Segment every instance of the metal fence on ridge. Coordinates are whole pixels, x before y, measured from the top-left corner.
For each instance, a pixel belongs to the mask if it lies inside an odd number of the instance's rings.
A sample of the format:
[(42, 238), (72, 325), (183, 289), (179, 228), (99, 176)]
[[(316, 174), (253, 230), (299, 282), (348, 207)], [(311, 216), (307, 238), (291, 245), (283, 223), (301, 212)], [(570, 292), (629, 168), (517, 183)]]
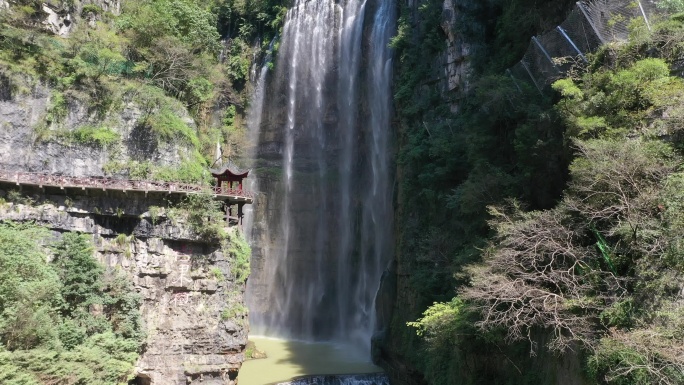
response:
[(563, 23), (545, 34), (533, 37), (523, 58), (516, 64), (505, 71), (519, 87), (522, 82), (529, 83), (543, 93), (544, 89), (567, 73), (576, 61), (587, 61), (586, 55), (596, 50), (603, 44), (616, 41), (627, 41), (632, 26), (641, 25), (650, 29), (652, 20), (665, 13), (663, 9), (658, 8), (656, 0), (587, 0), (577, 2), (572, 11)]

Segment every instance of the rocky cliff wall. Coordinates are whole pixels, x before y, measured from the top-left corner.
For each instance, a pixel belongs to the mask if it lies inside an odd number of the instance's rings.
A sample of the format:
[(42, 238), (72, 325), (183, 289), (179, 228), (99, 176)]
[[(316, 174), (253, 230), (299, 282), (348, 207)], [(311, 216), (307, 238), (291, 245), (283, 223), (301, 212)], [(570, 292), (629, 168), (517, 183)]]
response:
[[(0, 205), (0, 221), (35, 222), (53, 230), (56, 235), (68, 232), (79, 232), (91, 235), (96, 246), (96, 256), (110, 271), (125, 271), (143, 298), (142, 313), (148, 338), (137, 366), (137, 383), (146, 385), (215, 384), (233, 384), (243, 360), (248, 330), (247, 314), (243, 299), (245, 280), (244, 273), (236, 274), (236, 261), (229, 253), (230, 243), (198, 238), (183, 219), (166, 208), (177, 203), (170, 196), (73, 189), (35, 189), (0, 183), (0, 196), (10, 201), (9, 193), (16, 190), (24, 198)], [(101, 176), (155, 178), (161, 170), (165, 179), (176, 179), (186, 162), (193, 162), (193, 167), (205, 165), (192, 138), (163, 137), (153, 131), (148, 119), (162, 110), (194, 135), (198, 132), (196, 125), (183, 103), (142, 82), (129, 82), (123, 79), (113, 88), (97, 82), (87, 82), (78, 87), (56, 87), (52, 78), (39, 79), (36, 73), (2, 69), (0, 73), (0, 170), (34, 172), (81, 177)], [(43, 29), (55, 35), (54, 45), (71, 35), (80, 23), (94, 26), (95, 22), (120, 13), (122, 3), (118, 0), (44, 1), (35, 23), (25, 27), (31, 30)], [(0, 13), (15, 6), (17, 2), (0, 0)], [(106, 133), (106, 140), (95, 139), (93, 133)], [(239, 235), (231, 228), (229, 239), (235, 239)]]
[[(133, 99), (132, 95), (123, 95), (120, 107), (109, 111), (104, 118), (90, 111), (86, 103), (75, 98), (71, 99), (64, 108), (64, 118), (58, 123), (49, 121), (49, 115), (54, 107), (56, 96), (50, 88), (41, 84), (35, 84), (29, 93), (12, 93), (8, 86), (4, 88), (8, 97), (0, 99), (0, 167), (9, 171), (26, 171), (52, 173), (76, 176), (104, 176), (111, 165), (125, 165), (131, 161), (150, 162), (159, 167), (178, 167), (184, 158), (190, 156), (190, 147), (181, 142), (170, 142), (158, 140), (144, 123), (146, 112)], [(69, 139), (69, 134), (81, 128), (103, 125), (111, 130), (119, 139), (105, 146), (94, 143), (79, 143)], [(179, 108), (176, 112), (189, 127), (194, 127), (194, 123), (185, 110)], [(108, 173), (116, 175), (116, 171)]]
[[(400, 162), (397, 169), (398, 182), (396, 215), (397, 219), (395, 257), (389, 269), (383, 276), (376, 302), (379, 323), (384, 328), (374, 335), (372, 353), (374, 361), (382, 366), (389, 373), (392, 384), (425, 384), (425, 377), (414, 357), (421, 354), (416, 350), (423, 349), (415, 335), (415, 330), (407, 329), (406, 322), (414, 321), (423, 310), (420, 296), (417, 292), (414, 280), (413, 262), (416, 256), (406, 251), (403, 228), (415, 222), (417, 216), (429, 214), (421, 207), (406, 207), (401, 203), (406, 201), (403, 197), (406, 189), (401, 187), (406, 182), (404, 169), (408, 163)], [(426, 37), (419, 35), (426, 30), (433, 31), (434, 44), (438, 47), (433, 54), (429, 49), (420, 49), (425, 55), (421, 60), (429, 61), (429, 69), (412, 92), (418, 95), (426, 95), (436, 89), (440, 96), (433, 109), (443, 108), (453, 114), (458, 114), (461, 99), (471, 87), (472, 59), (482, 44), (481, 38), (465, 35), (464, 30), (476, 31), (482, 28), (476, 24), (463, 29), (464, 10), (477, 6), (463, 0), (446, 0), (432, 4), (418, 0), (411, 0), (402, 5), (402, 18), (411, 25), (409, 29), (413, 34), (407, 40), (416, 45), (424, 44)], [(405, 85), (397, 82), (406, 80), (401, 73), (413, 71), (403, 67), (402, 58), (397, 58), (394, 89), (399, 90)], [(406, 128), (402, 126), (402, 111), (398, 111), (399, 118), (395, 129), (398, 133), (400, 152)], [(430, 23), (438, 23), (438, 28), (434, 28)]]
[[(471, 217), (457, 215), (458, 209), (450, 208), (444, 197), (454, 193), (474, 166), (466, 160), (457, 166), (449, 163), (459, 163), (467, 156), (460, 153), (460, 149), (472, 150), (486, 134), (478, 121), (466, 122), (475, 126), (471, 131), (461, 126), (467, 121), (460, 115), (465, 99), (474, 88), (482, 71), (474, 63), (487, 64), (494, 69), (504, 54), (515, 56), (516, 52), (494, 52), (503, 45), (497, 30), (497, 16), (515, 14), (505, 7), (521, 7), (524, 12), (529, 4), (522, 2), (510, 2), (506, 5), (462, 0), (421, 0), (404, 2), (397, 42), (398, 56), (394, 89), (397, 106), (396, 130), (399, 134), (399, 162), (397, 166), (396, 249), (395, 258), (390, 271), (384, 275), (376, 306), (380, 318), (387, 320), (388, 328), (377, 334), (373, 342), (373, 359), (386, 369), (394, 385), (437, 383), (459, 384), (512, 382), (531, 383), (581, 384), (581, 358), (572, 354), (560, 357), (542, 353), (532, 359), (528, 354), (528, 346), (510, 346), (502, 341), (492, 344), (484, 339), (461, 336), (439, 336), (428, 346), (424, 336), (417, 336), (415, 328), (407, 326), (407, 322), (415, 322), (432, 303), (448, 301), (456, 294), (457, 281), (452, 275), (454, 265), (466, 263), (468, 258), (477, 258), (475, 250), (454, 250), (469, 240), (459, 239), (464, 233), (459, 222)], [(526, 44), (529, 36), (506, 36), (505, 42), (518, 38)], [(554, 17), (563, 18), (563, 5), (558, 3)], [(448, 160), (441, 159), (439, 153), (448, 147)], [(539, 346), (543, 346), (544, 335), (539, 335)], [(478, 335), (475, 329), (468, 336)], [(439, 129), (450, 134), (439, 134)], [(547, 16), (554, 12), (539, 13)], [(529, 15), (522, 11), (520, 17)]]
[[(144, 350), (137, 364), (136, 384), (155, 385), (183, 385), (199, 383), (214, 385), (234, 384), (242, 362), (247, 341), (247, 315), (243, 305), (245, 282), (236, 280), (235, 270), (237, 266), (228, 251), (229, 245), (200, 239), (192, 232), (182, 218), (172, 218), (165, 209), (150, 209), (154, 205), (165, 205), (166, 196), (149, 196), (107, 192), (83, 194), (77, 190), (58, 190), (28, 189), (24, 186), (22, 203), (5, 203), (0, 206), (0, 221), (33, 222), (51, 229), (57, 235), (66, 232), (76, 232), (92, 235), (97, 259), (106, 267), (108, 272), (123, 271), (128, 275), (143, 298), (141, 310), (147, 335)], [(0, 184), (0, 195), (6, 196), (14, 187), (8, 184)], [(239, 236), (233, 228), (230, 233), (232, 239)]]
[[(32, 197), (33, 205), (6, 204), (0, 210), (0, 221), (35, 221), (58, 233), (74, 231), (92, 235), (97, 257), (110, 271), (121, 270), (126, 272), (143, 298), (142, 313), (148, 338), (142, 355), (137, 365), (137, 383), (148, 385), (184, 385), (200, 381), (204, 384), (232, 384), (243, 361), (248, 328), (243, 296), (246, 283), (233, 280), (231, 259), (218, 242), (197, 239), (183, 222), (175, 223), (163, 210), (153, 218), (150, 207), (164, 207), (169, 205), (169, 197), (137, 194), (117, 195), (111, 192), (96, 194), (76, 190), (52, 191), (23, 189), (22, 193)], [(53, 98), (50, 88), (37, 83), (30, 93), (9, 95), (0, 102), (0, 168), (9, 171), (28, 171), (76, 176), (104, 176), (110, 164), (126, 164), (133, 161), (148, 162), (158, 167), (177, 168), (190, 151), (188, 146), (180, 142), (160, 142), (139, 123), (143, 118), (143, 110), (132, 100), (122, 100), (122, 107), (106, 117), (107, 125), (120, 139), (108, 146), (74, 142), (68, 139), (68, 134), (103, 119), (93, 117), (84, 103), (73, 99), (66, 108), (66, 116), (59, 125), (47, 125), (46, 120)], [(189, 125), (194, 124), (186, 111), (178, 110), (178, 115)], [(0, 194), (5, 195), (17, 186), (0, 186)]]
[[(121, 8), (121, 4), (120, 0), (77, 0), (68, 2), (62, 1), (50, 0), (42, 3), (42, 10), (45, 14), (43, 27), (57, 35), (65, 37), (69, 36), (73, 28), (74, 24), (82, 20), (92, 24), (99, 19), (98, 12), (84, 7), (91, 5), (103, 12), (109, 12), (115, 15), (119, 15)], [(1, 7), (3, 2), (0, 2)]]

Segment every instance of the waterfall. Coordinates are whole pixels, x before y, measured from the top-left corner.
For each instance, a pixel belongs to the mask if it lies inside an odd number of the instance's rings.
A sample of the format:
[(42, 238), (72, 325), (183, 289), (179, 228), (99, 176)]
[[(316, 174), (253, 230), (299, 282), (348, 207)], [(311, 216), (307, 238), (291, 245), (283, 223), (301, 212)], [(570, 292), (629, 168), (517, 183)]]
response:
[(269, 78), (260, 79), (249, 120), (250, 132), (255, 138), (254, 171), (263, 199), (257, 198), (251, 233), (253, 249), (252, 274), (248, 283), (247, 299), (252, 333), (314, 341), (337, 341), (351, 343), (368, 354), (374, 326), (374, 300), (382, 273), (392, 256), (392, 197), (393, 175), (391, 157), (391, 53), (387, 45), (395, 29), (395, 6), (391, 0), (296, 0), (286, 17), (275, 69)]
[[(256, 85), (253, 98), (248, 110), (247, 115), (248, 143), (249, 148), (248, 157), (253, 160), (256, 156), (256, 145), (259, 139), (259, 135), (262, 118), (266, 81), (269, 69), (272, 65), (273, 51), (277, 38), (277, 35), (270, 43), (265, 57), (260, 67), (258, 78), (254, 79)], [(252, 239), (252, 232), (254, 225), (254, 212), (252, 204), (244, 206), (244, 223), (245, 235), (247, 239)], [(245, 181), (245, 188), (249, 191), (255, 192), (259, 190), (258, 182), (255, 173), (251, 173)]]

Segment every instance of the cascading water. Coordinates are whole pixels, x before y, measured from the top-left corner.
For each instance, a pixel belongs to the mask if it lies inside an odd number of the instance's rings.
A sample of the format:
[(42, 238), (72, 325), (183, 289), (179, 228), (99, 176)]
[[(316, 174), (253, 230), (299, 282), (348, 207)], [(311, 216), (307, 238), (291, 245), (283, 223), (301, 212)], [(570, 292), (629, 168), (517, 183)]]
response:
[[(250, 80), (256, 84), (254, 93), (247, 118), (248, 130), (248, 139), (251, 149), (248, 156), (252, 159), (256, 157), (255, 145), (259, 139), (259, 128), (261, 124), (266, 80), (269, 69), (272, 65), (273, 51), (276, 41), (277, 35), (270, 43), (265, 57), (258, 73), (258, 78), (255, 73)], [(254, 213), (252, 204), (244, 207), (245, 212), (244, 225), (246, 231), (245, 235), (247, 239), (252, 239), (252, 231), (254, 224)], [(245, 182), (246, 189), (249, 191), (259, 191), (258, 182), (255, 173), (251, 173)]]
[(388, 45), (395, 28), (395, 7), (392, 0), (348, 0), (337, 3), (332, 0), (297, 0), (287, 15), (274, 72), (261, 82), (263, 101), (257, 100), (250, 115), (250, 127), (258, 142), (253, 167), (263, 197), (256, 201), (252, 230), (253, 260), (247, 295), (252, 333), (307, 340), (349, 342), (369, 353), (374, 324), (374, 300), (381, 276), (392, 254), (392, 190), (393, 184), (391, 158), (391, 54)]

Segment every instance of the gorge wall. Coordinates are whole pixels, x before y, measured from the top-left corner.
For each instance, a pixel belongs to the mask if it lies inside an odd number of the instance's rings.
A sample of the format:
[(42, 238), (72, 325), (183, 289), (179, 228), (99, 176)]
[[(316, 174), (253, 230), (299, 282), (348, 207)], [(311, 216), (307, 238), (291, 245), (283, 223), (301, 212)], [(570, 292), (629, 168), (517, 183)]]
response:
[[(5, 203), (0, 210), (0, 220), (21, 223), (28, 222), (47, 227), (56, 233), (75, 232), (91, 235), (96, 248), (95, 257), (111, 272), (124, 271), (143, 298), (141, 311), (147, 336), (143, 353), (137, 364), (137, 384), (166, 385), (186, 384), (198, 381), (208, 384), (232, 384), (242, 363), (247, 342), (248, 321), (244, 305), (245, 278), (236, 279), (236, 259), (227, 252), (231, 245), (197, 236), (178, 214), (171, 219), (175, 199), (166, 196), (131, 192), (127, 193), (83, 191), (79, 188), (60, 190), (22, 188), (11, 184), (0, 184), (0, 193), (7, 202), (18, 190), (30, 203)], [(75, 176), (103, 176), (102, 165), (112, 159), (106, 155), (114, 150), (47, 141), (36, 144), (32, 139), (35, 119), (27, 115), (39, 116), (46, 100), (40, 98), (48, 89), (38, 86), (36, 92), (37, 98), (9, 100), (0, 103), (5, 124), (0, 141), (3, 147), (1, 166), (4, 171), (29, 171)], [(146, 153), (171, 166), (179, 148), (169, 145), (167, 154)], [(126, 146), (123, 141), (116, 158), (126, 160)], [(123, 135), (130, 135), (130, 127), (120, 125)], [(69, 116), (79, 116), (77, 109), (69, 112)], [(233, 230), (231, 238), (242, 237)]]
[[(173, 385), (198, 383), (222, 385), (234, 383), (244, 358), (244, 352), (247, 341), (247, 314), (243, 310), (244, 281), (237, 280), (235, 273), (237, 267), (228, 250), (231, 246), (200, 239), (181, 218), (171, 220), (166, 209), (151, 215), (155, 205), (167, 206), (168, 198), (163, 196), (148, 196), (111, 192), (92, 192), (84, 196), (80, 188), (61, 190), (57, 188), (33, 189), (24, 186), (21, 193), (32, 202), (4, 203), (0, 209), (0, 220), (18, 223), (34, 223), (51, 229), (57, 238), (65, 232), (78, 232), (92, 237), (96, 259), (106, 267), (107, 274), (124, 272), (142, 298), (141, 312), (147, 337), (142, 355), (136, 365), (136, 384)], [(17, 188), (11, 184), (0, 184), (0, 193), (8, 199), (8, 192)], [(231, 237), (239, 237), (234, 228)]]
[[(518, 94), (489, 92), (500, 80), (496, 76), (521, 57), (531, 36), (554, 26), (555, 20), (562, 20), (572, 2), (553, 3), (517, 1), (513, 3), (448, 0), (401, 2), (398, 35), (393, 44), (397, 50), (396, 75), (394, 81), (394, 99), (397, 110), (398, 154), (395, 258), (390, 272), (384, 276), (377, 311), (390, 319), (390, 328), (374, 340), (373, 357), (389, 372), (393, 384), (448, 384), (497, 383), (510, 379), (511, 383), (583, 384), (580, 358), (571, 355), (561, 358), (542, 352), (533, 358), (528, 355), (528, 346), (491, 343), (479, 337), (475, 328), (465, 330), (463, 335), (440, 335), (441, 341), (427, 341), (426, 335), (418, 336), (415, 328), (406, 325), (419, 319), (424, 311), (435, 302), (448, 302), (453, 298), (458, 287), (469, 282), (462, 267), (479, 259), (488, 235), (486, 205), (498, 203), (509, 191), (505, 183), (498, 184), (515, 164), (517, 156), (511, 155), (507, 138), (513, 139), (516, 127), (503, 120), (488, 121), (486, 117), (510, 105), (507, 97), (517, 101)], [(558, 170), (555, 178), (547, 178), (548, 186), (530, 193), (543, 205), (551, 204), (563, 186), (562, 171)], [(548, 156), (548, 165), (558, 164), (562, 151)], [(476, 318), (465, 316), (464, 322), (475, 322)], [(540, 336), (536, 343), (544, 346), (544, 337)]]
[[(243, 235), (236, 228), (226, 229), (227, 237), (222, 240), (198, 236), (177, 196), (140, 192), (22, 185), (0, 182), (0, 222), (31, 223), (50, 229), (55, 240), (71, 232), (88, 235), (95, 247), (94, 256), (105, 268), (106, 280), (123, 272), (141, 298), (142, 332), (147, 335), (136, 365), (134, 383), (142, 385), (234, 384), (243, 361), (249, 327), (244, 300), (246, 277), (244, 262), (238, 262), (235, 250)], [(30, 66), (18, 69), (16, 64), (3, 55), (0, 65), (0, 167), (3, 172), (34, 172), (57, 176), (181, 180), (197, 183), (208, 181), (208, 163), (202, 158), (198, 124), (186, 105), (150, 83), (128, 77), (124, 81), (118, 72), (61, 73), (47, 79)], [(124, 68), (127, 59), (112, 52), (120, 48), (110, 41), (105, 49), (98, 45), (106, 24), (121, 13), (120, 1), (103, 1), (47, 2), (32, 16), (24, 16), (16, 2), (0, 2), (0, 17), (12, 19), (19, 42), (24, 31), (35, 35), (39, 41), (34, 51), (43, 59), (54, 62), (78, 61), (83, 44), (93, 44)], [(40, 44), (62, 48), (71, 44), (69, 39), (76, 39), (76, 58), (64, 53), (45, 50)], [(155, 129), (171, 127), (183, 131), (164, 135)], [(103, 63), (89, 56), (87, 66), (97, 67)]]
[[(38, 82), (26, 93), (17, 92), (5, 87), (7, 98), (0, 101), (0, 117), (4, 129), (0, 134), (0, 163), (3, 169), (9, 171), (23, 171), (60, 174), (75, 176), (112, 176), (125, 177), (129, 176), (125, 165), (135, 162), (150, 162), (159, 167), (179, 167), (184, 159), (192, 154), (192, 146), (180, 142), (174, 143), (159, 141), (143, 122), (149, 114), (135, 99), (134, 93), (123, 97), (121, 108), (108, 114), (104, 118), (96, 116), (89, 109), (87, 103), (74, 99), (59, 108), (63, 109), (64, 119), (58, 122), (45, 122), (54, 114), (56, 98), (61, 98), (49, 87)], [(71, 134), (85, 127), (101, 126), (103, 120), (116, 140), (105, 145), (95, 142), (75, 142)], [(187, 125), (194, 126), (194, 122), (180, 105), (175, 112)]]
[[(6, 201), (17, 190), (32, 203), (5, 203), (0, 210), (0, 221), (29, 222), (45, 226), (56, 233), (75, 232), (91, 235), (96, 248), (96, 257), (109, 272), (124, 271), (143, 298), (141, 311), (147, 338), (142, 356), (137, 364), (137, 384), (168, 385), (195, 383), (229, 384), (234, 382), (244, 357), (248, 326), (244, 304), (245, 281), (236, 279), (234, 258), (227, 253), (231, 245), (199, 238), (182, 219), (170, 218), (174, 199), (161, 195), (144, 195), (140, 192), (119, 193), (83, 191), (79, 189), (53, 190), (21, 188), (12, 184), (1, 184), (0, 192)], [(112, 126), (124, 140), (113, 146), (80, 145), (58, 140), (36, 140), (36, 127), (44, 119), (49, 101), (50, 89), (38, 84), (29, 96), (19, 95), (0, 102), (3, 130), (0, 140), (2, 151), (0, 166), (4, 171), (34, 172), (84, 177), (103, 176), (105, 165), (113, 161), (126, 162), (141, 156), (168, 167), (177, 166), (187, 146), (168, 144), (157, 147), (156, 151), (140, 152), (140, 138), (135, 136), (136, 122), (142, 112), (134, 105), (123, 109), (121, 115), (109, 116), (120, 123)], [(72, 131), (89, 120), (85, 111), (76, 104), (67, 109), (68, 123), (59, 130)], [(231, 237), (241, 237), (236, 232)]]
[[(560, 358), (543, 351), (531, 358), (527, 344), (502, 345), (472, 328), (431, 345), (410, 326), (433, 302), (448, 302), (468, 279), (462, 267), (479, 260), (489, 238), (486, 207), (517, 196), (535, 209), (549, 208), (559, 199), (568, 173), (560, 126), (549, 113), (533, 115), (535, 124), (519, 125), (522, 99), (500, 74), (522, 54), (530, 36), (555, 24), (572, 2), (429, 0), (392, 1), (388, 0), (300, 1), (282, 6), (283, 30), (268, 49), (278, 53), (251, 68), (259, 80), (255, 100), (246, 116), (254, 149), (251, 159), (256, 188), (261, 194), (252, 214), (250, 236), (254, 249), (248, 295), (252, 332), (300, 339), (350, 342), (386, 368), (395, 385), (492, 382), (582, 384), (580, 358), (572, 355)], [(210, 87), (201, 81), (213, 52), (192, 46), (180, 54), (181, 39), (157, 38), (125, 59), (134, 43), (110, 55), (115, 43), (88, 33), (78, 38), (96, 45), (96, 59), (82, 46), (85, 55), (75, 57), (67, 48), (60, 54), (81, 78), (76, 87), (69, 71), (44, 79), (8, 65), (6, 51), (0, 69), (0, 169), (11, 171), (32, 171), (67, 175), (206, 180), (207, 153), (225, 138), (227, 154), (242, 154), (245, 139), (234, 134), (246, 104), (226, 83), (245, 83), (250, 62), (249, 33), (235, 35), (236, 24), (227, 23), (221, 33), (234, 34), (225, 40), (216, 72), (229, 72)], [(244, 276), (238, 272), (229, 244), (198, 238), (165, 196), (27, 188), (5, 183), (0, 186), (7, 203), (0, 205), (0, 220), (40, 223), (58, 234), (75, 231), (91, 235), (98, 259), (111, 272), (124, 271), (141, 295), (148, 339), (137, 368), (137, 384), (233, 384), (244, 356), (248, 325), (243, 305)], [(67, 45), (59, 36), (76, 36), (78, 23), (97, 29), (101, 21), (120, 12), (118, 1), (73, 2), (72, 9), (52, 1), (41, 7), (39, 26), (51, 34), (42, 47), (21, 38), (1, 40), (39, 51)], [(134, 72), (149, 61), (166, 62), (153, 54), (181, 55), (193, 70), (179, 75), (201, 78), (183, 91), (162, 79), (156, 87), (150, 71)], [(145, 35), (126, 28), (138, 44), (145, 44)], [(531, 342), (544, 346), (546, 339), (541, 332)], [(548, 108), (530, 103), (531, 115)], [(25, 15), (20, 23), (36, 22), (36, 15)], [(218, 131), (208, 127), (207, 120), (224, 126)], [(0, 1), (0, 12), (14, 2)], [(465, 318), (470, 328), (477, 318)], [(118, 66), (107, 67), (111, 56)]]

